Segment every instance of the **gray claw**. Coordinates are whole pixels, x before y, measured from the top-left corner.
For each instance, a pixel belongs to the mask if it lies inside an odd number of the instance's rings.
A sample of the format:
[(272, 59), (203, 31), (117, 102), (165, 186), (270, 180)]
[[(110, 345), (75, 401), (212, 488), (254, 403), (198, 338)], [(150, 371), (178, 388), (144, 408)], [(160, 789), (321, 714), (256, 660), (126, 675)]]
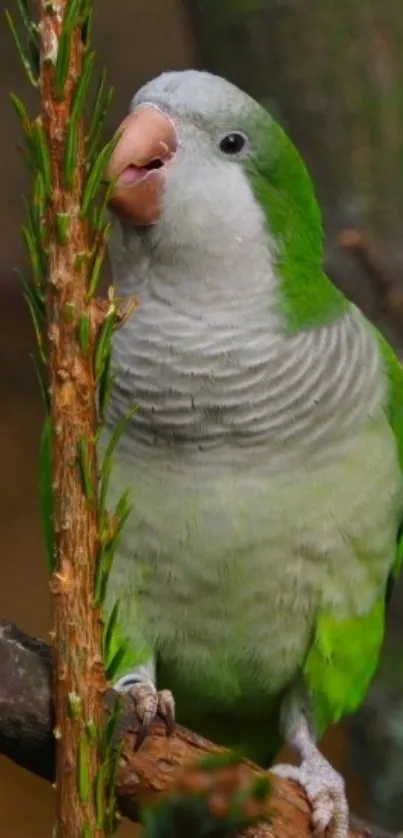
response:
[(158, 706), (157, 711), (164, 721), (166, 726), (167, 736), (171, 736), (176, 728), (175, 709), (175, 702), (172, 693), (168, 690), (163, 690), (158, 693)]
[(175, 703), (172, 693), (168, 690), (163, 690), (158, 692), (152, 682), (138, 682), (128, 691), (133, 702), (136, 715), (141, 724), (140, 730), (137, 735), (135, 746), (136, 752), (143, 745), (148, 735), (152, 722), (157, 714), (161, 716), (166, 726), (167, 736), (171, 736), (176, 726), (175, 717)]
[(135, 743), (134, 747), (134, 751), (138, 751), (144, 743), (148, 735), (150, 728), (150, 723), (143, 724), (137, 734)]

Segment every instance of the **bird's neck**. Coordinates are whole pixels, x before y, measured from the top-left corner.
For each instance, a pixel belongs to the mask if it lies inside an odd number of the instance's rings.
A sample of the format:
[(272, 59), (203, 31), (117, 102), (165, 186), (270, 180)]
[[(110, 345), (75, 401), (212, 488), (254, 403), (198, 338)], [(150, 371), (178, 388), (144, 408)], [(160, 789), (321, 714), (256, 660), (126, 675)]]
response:
[[(292, 457), (315, 459), (351, 436), (382, 402), (384, 387), (376, 344), (370, 328), (352, 307), (334, 322), (290, 336), (283, 329), (270, 291), (276, 283), (268, 256), (254, 251), (249, 263), (239, 256), (229, 263), (205, 252), (202, 264), (195, 262), (190, 275), (189, 254), (174, 257), (167, 248), (153, 254), (140, 249), (131, 265), (127, 251), (119, 267), (115, 265), (119, 293), (137, 292), (141, 303), (130, 321), (115, 334), (113, 361), (116, 376), (109, 421), (114, 424), (135, 401), (140, 407), (127, 432), (135, 444), (160, 456), (161, 448), (176, 449), (204, 461), (249, 464), (252, 456), (259, 465), (264, 450), (266, 466), (276, 470), (295, 463)], [(262, 292), (264, 270), (267, 287)]]
[(111, 248), (111, 262), (118, 293), (123, 296), (137, 293), (142, 306), (160, 302), (166, 317), (169, 309), (197, 323), (205, 323), (208, 328), (214, 322), (221, 329), (249, 318), (264, 322), (266, 331), (279, 335), (283, 329), (278, 298), (279, 289), (274, 268), (274, 249), (266, 232), (255, 230), (249, 235), (239, 235), (222, 224), (220, 229), (210, 231), (208, 237), (201, 228), (199, 236), (193, 236), (191, 242), (164, 236), (153, 230), (138, 236), (119, 226), (114, 231)]

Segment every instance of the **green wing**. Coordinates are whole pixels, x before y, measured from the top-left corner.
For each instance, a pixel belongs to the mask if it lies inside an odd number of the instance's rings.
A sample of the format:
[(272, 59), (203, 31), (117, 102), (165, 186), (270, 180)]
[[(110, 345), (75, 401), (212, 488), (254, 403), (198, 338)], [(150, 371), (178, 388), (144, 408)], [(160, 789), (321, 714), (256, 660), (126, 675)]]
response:
[[(376, 670), (383, 641), (386, 607), (396, 578), (403, 564), (403, 540), (401, 527), (397, 537), (396, 559), (390, 573), (387, 589), (367, 614), (351, 617), (341, 620), (326, 612), (318, 613), (312, 643), (303, 667), (303, 676), (311, 697), (315, 726), (320, 735), (328, 725), (337, 721), (345, 714), (353, 713), (363, 701)], [(392, 349), (380, 333), (376, 331), (389, 382), (388, 419), (395, 434), (400, 464), (403, 472), (403, 368)]]
[(321, 735), (328, 725), (337, 722), (342, 716), (353, 713), (363, 701), (377, 667), (384, 634), (385, 612), (385, 600), (383, 596), (375, 604), (369, 613), (340, 620), (328, 613), (318, 613), (313, 641), (306, 659), (303, 671), (304, 679), (310, 695), (316, 732)]

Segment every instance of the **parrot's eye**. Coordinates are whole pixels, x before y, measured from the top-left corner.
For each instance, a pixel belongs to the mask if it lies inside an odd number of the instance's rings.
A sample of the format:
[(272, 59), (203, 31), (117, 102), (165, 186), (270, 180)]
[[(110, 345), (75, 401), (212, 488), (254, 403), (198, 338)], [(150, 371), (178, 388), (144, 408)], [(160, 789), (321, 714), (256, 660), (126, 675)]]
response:
[(223, 137), (220, 142), (219, 145), (220, 150), (227, 155), (235, 155), (241, 152), (246, 144), (246, 137), (242, 134), (238, 132), (231, 132)]

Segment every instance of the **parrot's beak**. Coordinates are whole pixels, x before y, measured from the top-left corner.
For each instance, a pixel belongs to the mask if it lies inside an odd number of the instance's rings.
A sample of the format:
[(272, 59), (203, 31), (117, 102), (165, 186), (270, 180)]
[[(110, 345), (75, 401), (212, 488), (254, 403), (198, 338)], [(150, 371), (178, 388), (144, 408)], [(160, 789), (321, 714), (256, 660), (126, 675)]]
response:
[(178, 145), (177, 135), (172, 120), (160, 110), (152, 105), (142, 105), (129, 115), (119, 127), (117, 133), (120, 137), (109, 162), (106, 173), (107, 181), (115, 180), (109, 202), (110, 209), (117, 215), (132, 221), (133, 225), (148, 226), (157, 222), (160, 214), (162, 193), (165, 179), (166, 167), (175, 155)]

